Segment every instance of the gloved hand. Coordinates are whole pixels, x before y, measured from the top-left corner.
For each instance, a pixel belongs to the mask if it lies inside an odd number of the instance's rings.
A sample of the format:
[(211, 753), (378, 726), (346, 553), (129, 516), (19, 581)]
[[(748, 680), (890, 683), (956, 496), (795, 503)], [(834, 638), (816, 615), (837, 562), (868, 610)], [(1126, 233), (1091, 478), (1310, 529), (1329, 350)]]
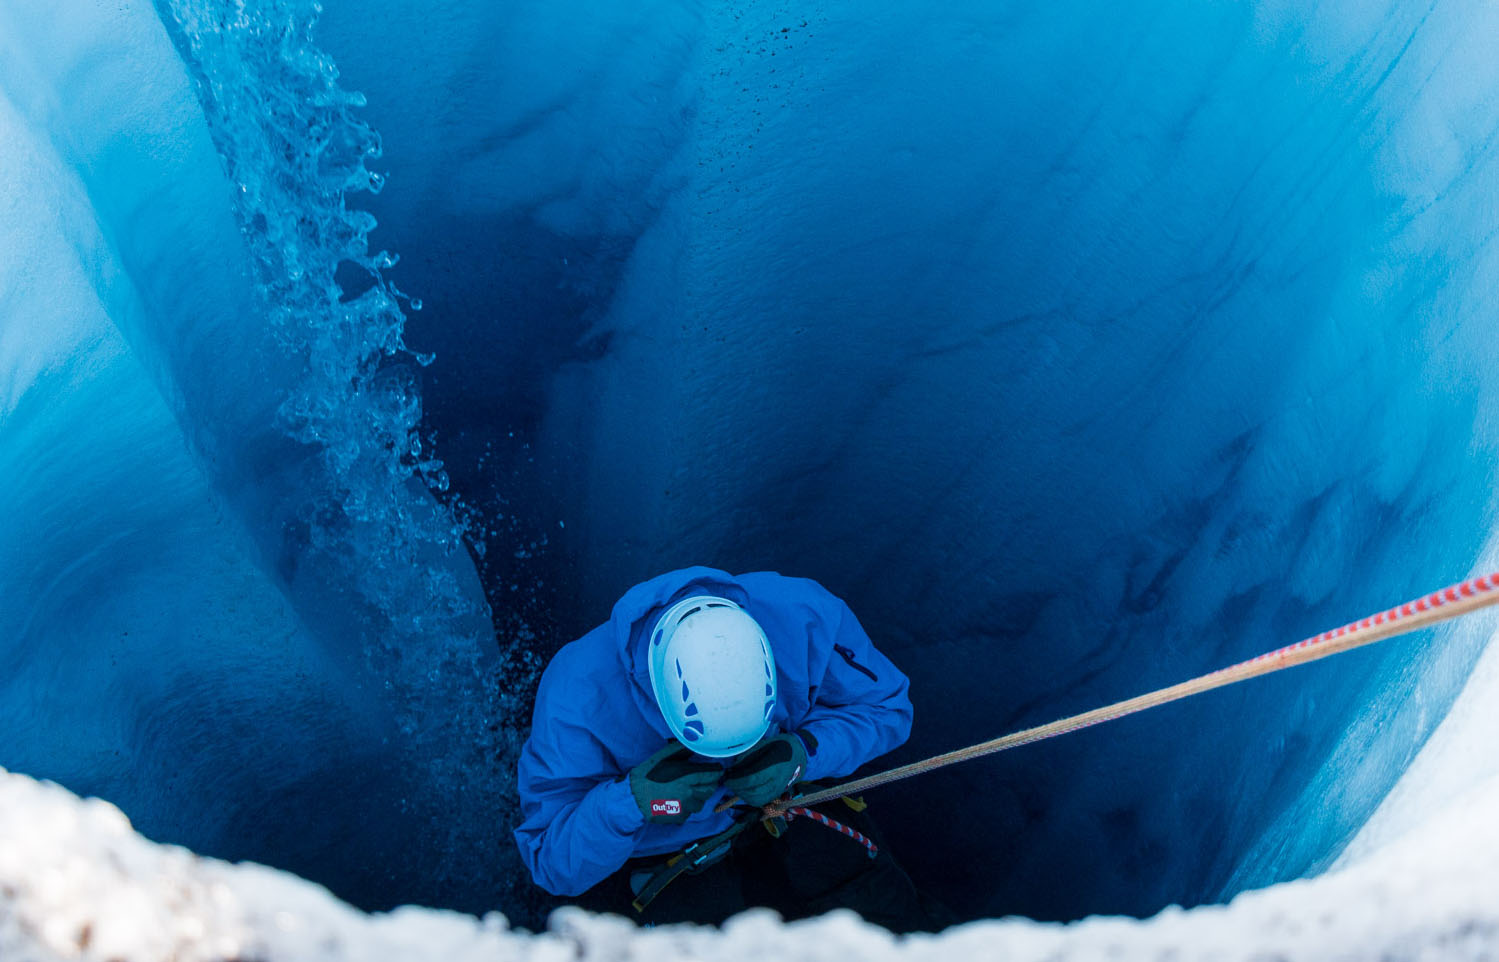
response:
[(724, 773), (721, 765), (695, 760), (690, 750), (673, 739), (656, 753), (629, 771), (629, 784), (637, 804), (648, 821), (663, 824), (681, 824), (701, 809), (717, 790)]
[(732, 793), (748, 804), (759, 807), (776, 800), (805, 772), (807, 759), (806, 747), (796, 734), (780, 734), (761, 742), (726, 772), (724, 783)]

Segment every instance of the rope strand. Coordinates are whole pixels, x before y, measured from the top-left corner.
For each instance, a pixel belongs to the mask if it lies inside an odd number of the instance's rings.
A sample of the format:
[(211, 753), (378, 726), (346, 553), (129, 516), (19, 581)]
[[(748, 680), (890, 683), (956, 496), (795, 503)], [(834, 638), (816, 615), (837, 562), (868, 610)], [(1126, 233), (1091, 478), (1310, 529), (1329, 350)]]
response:
[(879, 847), (869, 838), (857, 830), (823, 814), (801, 805), (793, 805), (786, 810), (784, 817), (789, 821), (798, 816), (808, 818), (826, 827), (834, 830), (858, 842), (864, 846), (870, 858), (878, 857)]
[(1226, 668), (1169, 687), (1041, 725), (767, 806), (766, 817), (785, 815), (788, 806), (806, 806), (866, 790), (968, 760), (1048, 739), (1260, 676), (1335, 655), (1450, 620), (1499, 603), (1499, 571), (1453, 585), (1423, 597)]

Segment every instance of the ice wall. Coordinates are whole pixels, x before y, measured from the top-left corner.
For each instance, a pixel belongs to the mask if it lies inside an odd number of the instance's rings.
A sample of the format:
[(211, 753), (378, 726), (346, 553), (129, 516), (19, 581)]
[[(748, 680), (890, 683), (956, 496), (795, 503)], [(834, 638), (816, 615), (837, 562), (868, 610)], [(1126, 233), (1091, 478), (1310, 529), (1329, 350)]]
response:
[[(127, 806), (145, 832), (225, 857), (256, 857), (318, 878), (366, 904), (457, 899), (484, 878), (483, 908), (507, 888), (511, 846), (489, 816), (504, 795), (514, 735), (495, 721), (503, 712), (496, 657), (477, 577), (451, 530), (457, 521), (417, 482), (416, 394), (378, 360), (395, 354), (399, 337), (368, 323), (366, 305), (387, 289), (370, 281), (346, 298), (330, 281), (336, 265), (362, 251), (362, 234), (298, 194), (300, 169), (268, 171), (232, 148), (197, 92), (161, 14), (186, 42), (214, 31), (142, 4), (0, 5), (0, 298), (0, 498), (7, 520), (0, 532), (0, 726), (6, 763)], [(339, 166), (333, 154), (341, 128), (325, 120), (305, 145), (324, 139), (315, 172), (346, 177), (361, 155)], [(218, 65), (213, 90), (268, 89), (233, 62)], [(257, 215), (252, 205), (268, 194), (284, 211)]]
[[(388, 140), (391, 183), (374, 208), (413, 254), (402, 274), (429, 302), (414, 328), (439, 346), (425, 395), (459, 487), (527, 519), (551, 553), (528, 571), (549, 585), (560, 641), (588, 627), (631, 582), (684, 562), (774, 568), (817, 577), (842, 594), (912, 677), (919, 717), (910, 752), (944, 749), (1207, 671), (1467, 573), (1492, 524), (1494, 131), (1493, 13), (1466, 5), (1008, 4), (583, 3), (328, 7), (321, 34)], [(1420, 638), (892, 790), (877, 800), (913, 873), (966, 913), (1069, 917), (1217, 898), (1322, 866), (1362, 822), (1440, 717), (1488, 632), (1480, 628), (1439, 641)], [(518, 581), (504, 569), (487, 579), (499, 605)]]

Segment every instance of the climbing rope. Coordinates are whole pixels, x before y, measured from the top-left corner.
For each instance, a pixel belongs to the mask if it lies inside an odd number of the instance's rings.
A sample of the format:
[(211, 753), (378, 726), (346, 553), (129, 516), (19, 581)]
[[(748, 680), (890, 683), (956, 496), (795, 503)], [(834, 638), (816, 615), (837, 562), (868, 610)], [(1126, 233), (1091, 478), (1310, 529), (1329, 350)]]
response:
[(866, 849), (870, 858), (875, 858), (878, 854), (878, 846), (870, 839), (858, 831), (836, 820), (802, 805), (792, 805), (783, 813), (788, 822), (796, 817), (806, 817), (826, 827), (834, 830), (861, 843)]
[(1203, 676), (1116, 703), (801, 796), (773, 803), (764, 809), (765, 817), (786, 816), (790, 811), (873, 788), (964, 761), (1048, 739), (1270, 673), (1324, 658), (1454, 619), (1499, 602), (1499, 571), (1451, 586), (1418, 599)]

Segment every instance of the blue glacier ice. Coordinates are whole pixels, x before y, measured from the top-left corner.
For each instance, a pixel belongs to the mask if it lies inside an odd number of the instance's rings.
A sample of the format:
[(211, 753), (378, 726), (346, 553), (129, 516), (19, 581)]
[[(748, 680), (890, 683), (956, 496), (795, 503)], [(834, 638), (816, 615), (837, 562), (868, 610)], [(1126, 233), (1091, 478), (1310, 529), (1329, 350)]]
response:
[[(293, 870), (368, 908), (414, 901), (535, 920), (542, 909), (510, 848), (511, 770), (536, 666), (645, 576), (690, 563), (811, 575), (839, 593), (911, 678), (917, 728), (903, 761), (1186, 679), (1456, 580), (1493, 555), (1495, 422), (1499, 66), (1489, 53), (1499, 13), (1464, 4), (960, 3), (452, 2), (229, 0), (36, 4), (0, 1), (0, 751), (0, 766), (110, 799), (149, 837)], [(1366, 823), (1458, 695), (1493, 626), (1417, 636), (883, 790), (870, 798), (910, 874), (965, 916), (1076, 917), (1206, 903), (1327, 868)]]

